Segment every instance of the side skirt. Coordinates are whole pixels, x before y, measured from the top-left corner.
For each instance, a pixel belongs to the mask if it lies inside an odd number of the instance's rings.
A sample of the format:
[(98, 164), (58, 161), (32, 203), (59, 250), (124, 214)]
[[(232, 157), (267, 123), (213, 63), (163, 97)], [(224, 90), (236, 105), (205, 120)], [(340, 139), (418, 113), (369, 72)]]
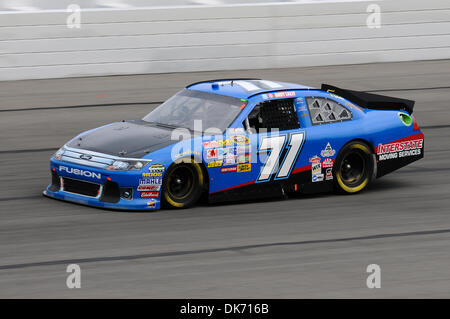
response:
[(263, 183), (257, 183), (245, 184), (239, 187), (216, 192), (209, 194), (208, 199), (208, 203), (215, 203), (235, 201), (264, 199), (275, 198), (280, 198), (289, 193), (304, 193), (308, 194), (312, 193), (329, 191), (333, 189), (333, 185), (332, 181), (326, 181), (314, 183), (311, 182), (311, 170), (306, 171), (294, 174), (288, 179), (284, 180), (279, 180)]

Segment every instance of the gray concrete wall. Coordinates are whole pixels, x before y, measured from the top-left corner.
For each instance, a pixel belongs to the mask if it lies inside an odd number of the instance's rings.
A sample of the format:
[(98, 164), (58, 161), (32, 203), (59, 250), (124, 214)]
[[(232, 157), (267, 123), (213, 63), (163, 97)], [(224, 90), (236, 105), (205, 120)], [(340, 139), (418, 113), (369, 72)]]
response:
[[(81, 10), (81, 28), (68, 28), (66, 22), (70, 13), (63, 11), (19, 12), (1, 12), (0, 17), (0, 80), (9, 80), (154, 73), (277, 68), (440, 59), (450, 58), (450, 2), (446, 0), (387, 0), (383, 1), (372, 1), (324, 3), (286, 3), (163, 8), (97, 9)], [(378, 4), (381, 9), (381, 28), (370, 28), (365, 24), (368, 17), (367, 8), (370, 4)]]

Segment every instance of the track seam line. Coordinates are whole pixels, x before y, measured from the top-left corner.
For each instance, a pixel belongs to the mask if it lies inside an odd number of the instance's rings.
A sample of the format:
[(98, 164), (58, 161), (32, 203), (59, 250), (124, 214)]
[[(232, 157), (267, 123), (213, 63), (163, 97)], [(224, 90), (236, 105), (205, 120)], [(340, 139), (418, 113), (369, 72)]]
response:
[(34, 196), (17, 197), (12, 197), (0, 198), (0, 202), (5, 201), (22, 200), (26, 200), (42, 198), (42, 195), (32, 195)]
[(82, 108), (97, 107), (114, 106), (118, 106), (139, 105), (144, 105), (161, 104), (164, 102), (133, 102), (129, 103), (113, 103), (97, 104), (77, 105), (67, 106), (45, 107), (29, 108), (7, 109), (0, 110), (0, 112), (15, 112), (24, 111), (45, 110), (61, 109)]
[(394, 233), (373, 235), (330, 239), (300, 241), (296, 242), (284, 242), (260, 244), (247, 245), (216, 248), (193, 250), (178, 251), (157, 253), (120, 256), (97, 257), (59, 260), (17, 264), (4, 265), (0, 265), (0, 270), (19, 269), (24, 268), (48, 266), (67, 264), (73, 264), (116, 261), (136, 260), (163, 257), (169, 257), (187, 255), (210, 253), (229, 251), (238, 251), (268, 247), (291, 246), (316, 244), (327, 243), (333, 243), (353, 241), (364, 240), (372, 240), (388, 238), (393, 238), (414, 236), (435, 235), (439, 234), (450, 233), (450, 229), (443, 229), (439, 230), (421, 231), (399, 233)]
[(21, 153), (36, 152), (40, 152), (55, 151), (59, 149), (57, 148), (42, 148), (40, 149), (31, 149), (13, 150), (8, 150), (0, 151), (0, 154), (10, 154)]

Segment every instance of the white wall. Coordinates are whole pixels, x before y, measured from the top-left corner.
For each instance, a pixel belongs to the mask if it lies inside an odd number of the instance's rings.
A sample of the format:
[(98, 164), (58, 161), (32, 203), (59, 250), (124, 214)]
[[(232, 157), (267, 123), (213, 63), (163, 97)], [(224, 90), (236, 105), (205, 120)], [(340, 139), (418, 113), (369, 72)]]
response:
[[(136, 8), (124, 10), (96, 9), (81, 11), (81, 29), (70, 29), (66, 27), (67, 11), (0, 13), (0, 80), (52, 78), (123, 74), (157, 73), (238, 69), (273, 68), (417, 60), (450, 59), (450, 0), (386, 0), (382, 1), (308, 4), (271, 4), (212, 7), (156, 8)], [(367, 13), (365, 8), (372, 3), (379, 4), (382, 11), (381, 28), (371, 29), (366, 26)]]

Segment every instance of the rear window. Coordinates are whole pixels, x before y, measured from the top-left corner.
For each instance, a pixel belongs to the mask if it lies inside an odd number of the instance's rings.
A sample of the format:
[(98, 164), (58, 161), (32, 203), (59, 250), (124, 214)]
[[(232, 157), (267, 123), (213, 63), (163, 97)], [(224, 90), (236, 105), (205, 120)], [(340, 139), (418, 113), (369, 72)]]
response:
[(346, 108), (338, 103), (332, 100), (326, 98), (320, 97), (309, 97), (306, 98), (310, 114), (311, 121), (313, 125), (321, 124), (332, 123), (350, 120), (352, 119), (352, 115), (351, 111)]

